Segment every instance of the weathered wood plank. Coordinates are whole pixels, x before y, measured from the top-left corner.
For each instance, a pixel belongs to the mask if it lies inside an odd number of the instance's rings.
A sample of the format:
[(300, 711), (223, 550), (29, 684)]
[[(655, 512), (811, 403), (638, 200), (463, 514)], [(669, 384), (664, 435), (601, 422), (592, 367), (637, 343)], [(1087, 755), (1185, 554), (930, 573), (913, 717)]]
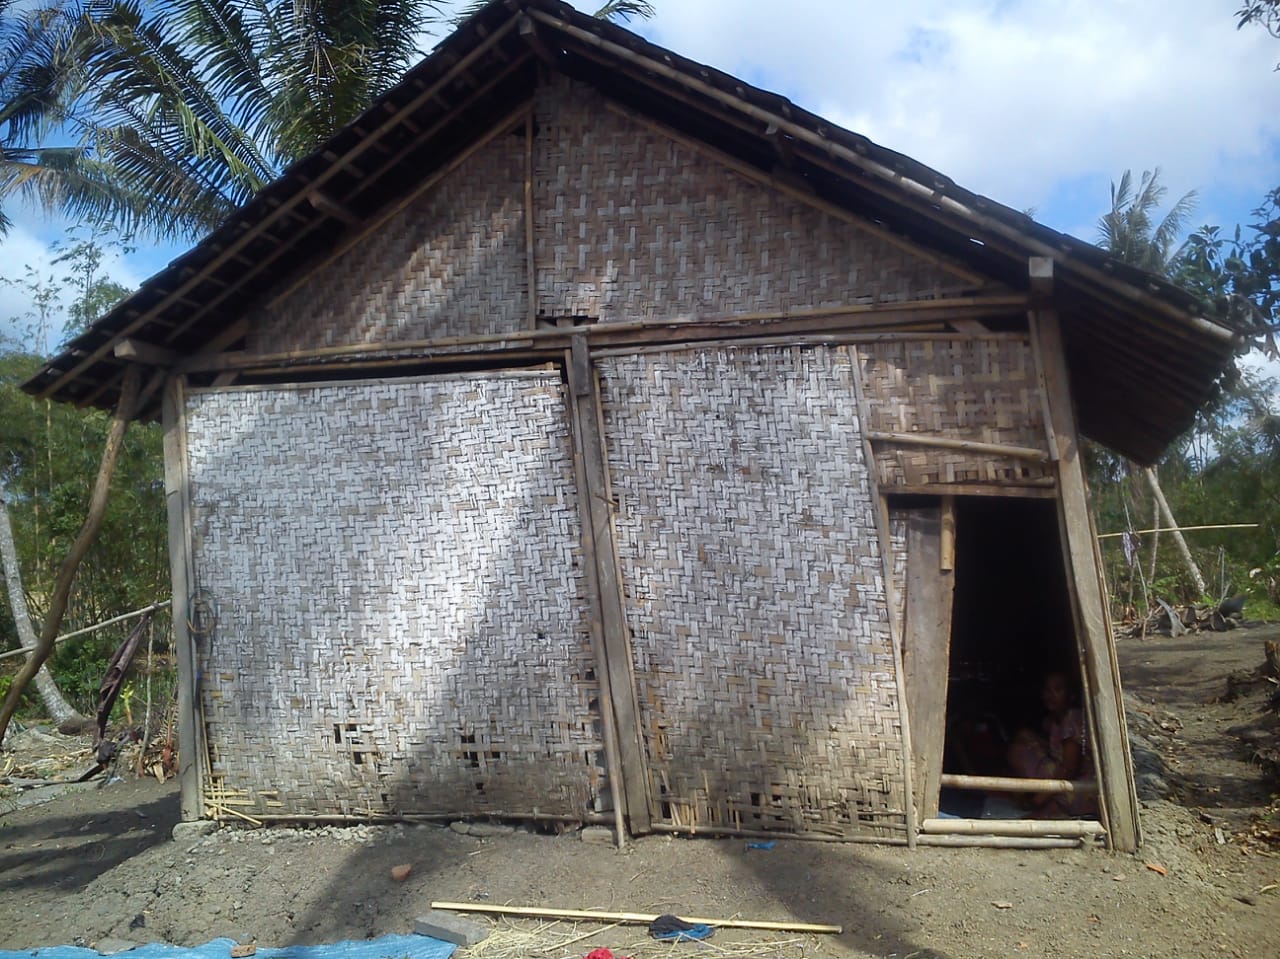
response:
[(192, 589), (190, 526), (185, 420), (185, 384), (181, 376), (169, 379), (164, 390), (162, 404), (165, 492), (168, 521), (168, 541), (172, 589), (172, 620), (179, 675), (178, 700), (179, 781), (181, 789), (181, 817), (184, 822), (199, 819), (203, 811), (201, 772), (204, 752), (203, 733), (198, 717), (197, 661), (193, 638), (188, 627), (190, 612), (188, 604)]
[(903, 661), (905, 690), (912, 724), (911, 735), (916, 805), (921, 821), (937, 816), (945, 745), (946, 708), (950, 655), (951, 621), (955, 582), (954, 573), (943, 566), (943, 519), (940, 507), (907, 510), (906, 612), (903, 627)]

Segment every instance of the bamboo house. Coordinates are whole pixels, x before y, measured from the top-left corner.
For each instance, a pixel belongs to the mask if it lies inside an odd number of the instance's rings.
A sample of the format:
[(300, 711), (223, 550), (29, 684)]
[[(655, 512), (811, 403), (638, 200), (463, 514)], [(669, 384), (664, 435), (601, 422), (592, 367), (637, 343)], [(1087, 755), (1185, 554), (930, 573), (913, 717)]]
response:
[[(131, 369), (145, 384), (131, 416), (163, 419), (180, 704), (183, 816), (262, 820), (486, 817), (606, 823), (625, 833), (763, 834), (896, 843), (1061, 845), (1097, 835), (1124, 851), (1141, 842), (1131, 758), (1079, 443), (1084, 435), (1145, 464), (1188, 426), (1234, 354), (1231, 333), (1201, 318), (1188, 295), (776, 96), (550, 0), (494, 0), (363, 114), (69, 345), (26, 385), (37, 396), (112, 409)], [(1035, 719), (1040, 678), (1054, 668), (1078, 678), (1096, 781), (1017, 781), (1001, 764), (1008, 730)], [(1018, 795), (1094, 791), (1097, 810), (1083, 819), (1029, 820), (1018, 815)], [(1004, 795), (1005, 818), (982, 817)]]

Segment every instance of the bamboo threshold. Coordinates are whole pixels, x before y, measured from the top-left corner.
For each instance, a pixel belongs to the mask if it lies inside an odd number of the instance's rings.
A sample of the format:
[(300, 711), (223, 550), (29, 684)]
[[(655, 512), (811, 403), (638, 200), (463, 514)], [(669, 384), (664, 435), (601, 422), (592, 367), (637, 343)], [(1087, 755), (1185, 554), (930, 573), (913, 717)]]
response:
[(1055, 849), (1080, 848), (1086, 841), (1085, 837), (1016, 836), (966, 835), (927, 835), (918, 836), (918, 843), (923, 846), (946, 847), (1026, 849)]
[[(592, 920), (609, 923), (632, 924), (648, 924), (659, 918), (658, 914), (494, 905), (445, 901), (432, 901), (432, 909), (538, 918)], [(794, 922), (782, 922), (684, 916), (680, 916), (687, 922), (725, 928), (785, 931), (820, 934), (841, 934), (844, 927), (837, 925)]]
[(926, 834), (941, 836), (948, 835), (1014, 837), (1035, 837), (1040, 836), (1079, 837), (1104, 835), (1105, 830), (1100, 822), (1089, 820), (998, 820), (937, 818), (923, 820), (922, 831)]

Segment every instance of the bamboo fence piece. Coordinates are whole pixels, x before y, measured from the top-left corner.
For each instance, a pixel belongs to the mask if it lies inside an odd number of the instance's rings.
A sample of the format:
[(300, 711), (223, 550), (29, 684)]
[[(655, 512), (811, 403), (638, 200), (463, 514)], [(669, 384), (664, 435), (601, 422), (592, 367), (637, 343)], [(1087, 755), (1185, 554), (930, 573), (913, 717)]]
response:
[[(111, 618), (100, 623), (61, 635), (54, 640), (55, 644), (59, 644), (65, 641), (95, 632), (115, 624), (171, 606), (171, 600), (166, 600)], [(17, 649), (0, 654), (0, 661), (10, 658), (28, 654), (29, 649)]]
[(1050, 836), (1067, 837), (1104, 835), (1105, 829), (1100, 822), (1087, 820), (1000, 820), (935, 818), (923, 820), (922, 829), (925, 833), (937, 835), (1015, 836), (1019, 837)]
[[(433, 901), (430, 908), (455, 911), (537, 918), (592, 920), (621, 924), (648, 924), (659, 918), (659, 914), (512, 906), (443, 901)], [(748, 929), (823, 934), (841, 934), (844, 928), (839, 925), (806, 923), (785, 921), (781, 922), (687, 916), (680, 916), (687, 922), (725, 928)]]
[(941, 786), (963, 789), (984, 790), (1008, 792), (1075, 794), (1079, 793), (1094, 794), (1098, 792), (1097, 782), (1056, 779), (1021, 778), (998, 776), (980, 776), (943, 773), (941, 780)]

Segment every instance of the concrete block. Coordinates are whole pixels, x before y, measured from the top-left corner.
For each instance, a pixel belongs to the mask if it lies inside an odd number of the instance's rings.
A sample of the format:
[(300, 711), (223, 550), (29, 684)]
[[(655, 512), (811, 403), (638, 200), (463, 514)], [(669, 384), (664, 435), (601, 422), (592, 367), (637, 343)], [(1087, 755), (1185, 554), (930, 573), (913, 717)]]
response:
[(432, 910), (415, 919), (414, 928), (415, 933), (453, 943), (464, 947), (474, 945), (488, 937), (491, 930), (474, 922), (451, 913), (437, 910)]
[(616, 845), (616, 837), (614, 831), (608, 827), (600, 826), (589, 826), (582, 829), (580, 837), (583, 842), (601, 845)]

